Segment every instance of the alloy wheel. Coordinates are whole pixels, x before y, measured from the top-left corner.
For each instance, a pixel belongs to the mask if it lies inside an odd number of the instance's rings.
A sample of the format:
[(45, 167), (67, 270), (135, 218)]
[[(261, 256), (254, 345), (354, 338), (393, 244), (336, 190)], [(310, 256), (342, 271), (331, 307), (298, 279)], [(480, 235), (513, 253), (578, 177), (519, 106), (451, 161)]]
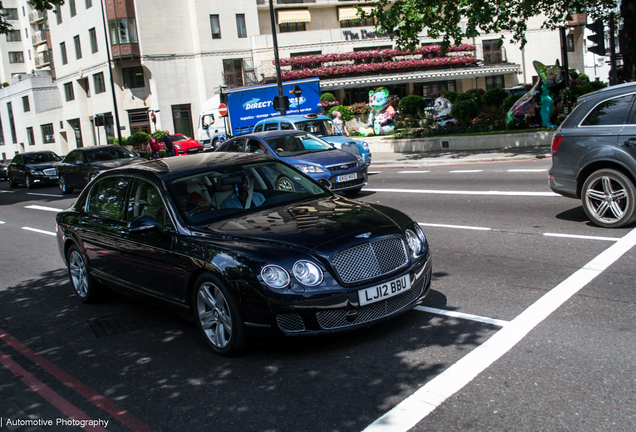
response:
[(69, 256), (69, 270), (73, 287), (77, 295), (81, 298), (85, 298), (88, 296), (89, 288), (89, 284), (87, 270), (82, 255), (76, 250), (72, 250)]
[(233, 335), (232, 316), (227, 300), (225, 296), (218, 286), (210, 282), (205, 282), (199, 288), (197, 298), (197, 315), (203, 332), (211, 344), (215, 347), (221, 349), (225, 348), (230, 344)]
[(635, 204), (634, 199), (636, 192), (634, 185), (627, 177), (618, 171), (610, 170), (601, 170), (592, 174), (586, 181), (583, 187), (582, 199), (585, 212), (595, 224), (606, 227), (620, 227), (628, 224), (632, 222), (635, 215), (634, 208)]

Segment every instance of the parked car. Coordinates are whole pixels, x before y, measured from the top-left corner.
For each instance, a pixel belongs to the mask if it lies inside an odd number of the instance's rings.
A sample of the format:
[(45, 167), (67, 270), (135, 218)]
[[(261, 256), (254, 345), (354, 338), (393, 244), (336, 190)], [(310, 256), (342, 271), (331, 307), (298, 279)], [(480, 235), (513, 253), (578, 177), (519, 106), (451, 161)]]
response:
[[(103, 173), (85, 188), (72, 207), (56, 214), (58, 250), (68, 266), (72, 287), (81, 301), (88, 303), (98, 299), (104, 286), (154, 300), (194, 317), (200, 332), (211, 349), (221, 355), (238, 354), (248, 346), (247, 332), (249, 328), (268, 328), (284, 335), (316, 335), (349, 330), (381, 322), (409, 310), (422, 301), (429, 291), (431, 279), (431, 261), (426, 237), (419, 224), (400, 211), (379, 204), (356, 201), (334, 194), (302, 172), (276, 159), (256, 154), (217, 152), (127, 166)], [(278, 188), (278, 180), (281, 176), (291, 180), (294, 190)]]
[(310, 114), (308, 115), (293, 115), (273, 117), (259, 121), (253, 128), (253, 132), (258, 132), (274, 130), (301, 130), (315, 135), (332, 144), (342, 150), (348, 151), (346, 145), (356, 145), (359, 154), (363, 159), (367, 166), (371, 163), (372, 156), (368, 145), (365, 141), (355, 140), (344, 135), (343, 131), (336, 127), (332, 120), (328, 117), (323, 115)]
[(557, 130), (552, 141), (552, 166), (549, 171), (549, 183), (552, 190), (567, 197), (581, 199), (584, 211), (593, 223), (602, 227), (617, 228), (636, 222), (636, 106), (634, 102), (636, 93), (636, 83), (632, 82), (605, 88), (578, 98), (577, 105)]
[(7, 180), (8, 180), (8, 174), (7, 165), (0, 163), (0, 179)]
[[(368, 181), (367, 166), (361, 158), (350, 153), (336, 149), (333, 145), (309, 133), (292, 130), (275, 131), (263, 132), (241, 135), (223, 143), (216, 151), (221, 152), (243, 152), (264, 154), (287, 162), (316, 180), (325, 180), (330, 182), (332, 190), (345, 193), (349, 196), (355, 196)], [(286, 178), (281, 178), (279, 186), (293, 190), (293, 182)]]
[(7, 167), (7, 174), (11, 187), (15, 187), (20, 183), (24, 183), (28, 189), (40, 184), (49, 184), (58, 182), (58, 175), (53, 163), (60, 161), (61, 159), (58, 155), (51, 151), (36, 151), (34, 152), (28, 152), (15, 155)]
[(59, 181), (60, 190), (65, 194), (72, 193), (75, 188), (82, 189), (94, 178), (100, 173), (117, 167), (146, 161), (146, 159), (137, 156), (123, 147), (116, 145), (101, 146), (80, 148), (70, 151), (61, 162), (56, 165)]
[(181, 156), (199, 153), (203, 150), (203, 146), (196, 140), (186, 136), (182, 134), (171, 134), (175, 150), (177, 156)]

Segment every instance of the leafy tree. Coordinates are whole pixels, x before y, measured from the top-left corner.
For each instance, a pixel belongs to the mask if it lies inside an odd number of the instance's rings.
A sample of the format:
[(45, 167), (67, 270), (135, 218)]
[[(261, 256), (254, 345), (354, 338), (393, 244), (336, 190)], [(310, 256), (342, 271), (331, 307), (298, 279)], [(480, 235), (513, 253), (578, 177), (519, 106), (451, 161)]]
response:
[[(37, 10), (42, 11), (51, 10), (55, 8), (56, 6), (60, 6), (64, 4), (66, 0), (29, 0), (28, 4), (30, 4)], [(8, 13), (2, 10), (2, 3), (0, 0), (0, 34), (7, 34), (14, 29), (11, 23), (6, 20)]]
[[(465, 38), (473, 38), (483, 34), (510, 32), (512, 40), (524, 46), (526, 42), (527, 23), (530, 18), (541, 14), (545, 16), (544, 28), (554, 29), (566, 24), (574, 13), (587, 13), (591, 20), (600, 19), (607, 20), (609, 13), (615, 10), (620, 0), (569, 0), (565, 1), (549, 0), (377, 0), (372, 10), (367, 13), (358, 8), (361, 18), (375, 18), (378, 31), (387, 34), (396, 41), (399, 49), (414, 50), (420, 43), (418, 36), (423, 29), (427, 29), (428, 36), (435, 39), (442, 38), (443, 44), (447, 46), (453, 41), (458, 45)], [(632, 0), (622, 0), (620, 11), (626, 29), (636, 29), (636, 2)], [(631, 53), (624, 53), (624, 79), (631, 81), (635, 76), (635, 44), (632, 43)], [(467, 22), (465, 26), (459, 25), (463, 21)]]

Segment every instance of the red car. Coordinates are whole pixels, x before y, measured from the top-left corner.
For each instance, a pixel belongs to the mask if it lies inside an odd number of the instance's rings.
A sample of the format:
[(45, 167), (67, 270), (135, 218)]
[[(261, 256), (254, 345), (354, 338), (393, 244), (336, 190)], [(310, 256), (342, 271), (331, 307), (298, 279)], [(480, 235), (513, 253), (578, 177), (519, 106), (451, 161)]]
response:
[(197, 140), (187, 137), (182, 134), (172, 134), (171, 137), (172, 138), (175, 150), (177, 156), (181, 156), (198, 153), (202, 151), (203, 147)]

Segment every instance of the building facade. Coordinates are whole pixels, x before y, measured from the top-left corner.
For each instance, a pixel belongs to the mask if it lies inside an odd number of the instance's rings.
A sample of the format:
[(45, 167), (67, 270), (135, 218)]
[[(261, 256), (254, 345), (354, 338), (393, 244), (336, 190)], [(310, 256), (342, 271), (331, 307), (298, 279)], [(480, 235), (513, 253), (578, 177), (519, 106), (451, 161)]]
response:
[[(33, 10), (26, 0), (3, 0), (3, 6), (15, 30), (0, 37), (0, 80), (6, 83), (0, 91), (0, 157), (10, 159), (18, 152), (49, 149), (62, 155), (75, 148), (109, 143), (119, 136), (126, 137), (137, 131), (151, 132), (158, 129), (194, 136), (201, 106), (224, 86), (231, 88), (275, 80), (272, 26), (269, 4), (263, 0), (160, 2), (149, 0), (67, 0), (61, 8), (43, 13)], [(374, 72), (359, 72), (321, 77), (321, 90), (334, 93), (341, 103), (346, 104), (367, 100), (369, 90), (383, 85), (400, 97), (410, 94), (426, 95), (443, 90), (463, 92), (473, 88), (511, 87), (520, 83), (532, 83), (537, 74), (531, 65), (535, 59), (550, 65), (562, 57), (558, 32), (541, 29), (542, 20), (538, 17), (529, 22), (528, 43), (524, 49), (505, 41), (500, 46), (498, 34), (465, 41), (478, 61), (469, 64), (412, 68)], [(273, 13), (280, 58), (284, 60), (299, 56), (352, 53), (396, 47), (389, 37), (376, 33), (372, 22), (359, 19), (355, 8), (357, 2), (332, 0), (275, 0)], [(567, 36), (572, 48), (568, 54), (570, 68), (584, 71), (583, 27), (579, 25), (568, 28)], [(420, 38), (424, 46), (437, 43), (423, 32)], [(293, 66), (283, 66), (283, 76), (293, 70)]]

